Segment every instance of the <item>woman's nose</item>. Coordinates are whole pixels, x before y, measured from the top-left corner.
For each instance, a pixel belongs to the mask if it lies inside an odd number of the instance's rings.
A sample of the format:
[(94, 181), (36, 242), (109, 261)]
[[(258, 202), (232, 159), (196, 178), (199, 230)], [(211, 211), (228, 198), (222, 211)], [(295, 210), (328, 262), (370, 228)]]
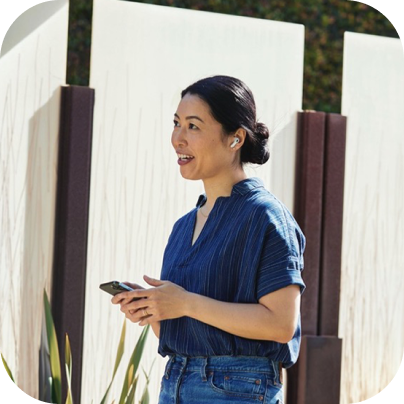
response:
[(172, 143), (174, 147), (179, 147), (177, 146), (182, 145), (186, 144), (186, 140), (185, 131), (180, 127), (175, 130), (174, 129), (172, 136)]

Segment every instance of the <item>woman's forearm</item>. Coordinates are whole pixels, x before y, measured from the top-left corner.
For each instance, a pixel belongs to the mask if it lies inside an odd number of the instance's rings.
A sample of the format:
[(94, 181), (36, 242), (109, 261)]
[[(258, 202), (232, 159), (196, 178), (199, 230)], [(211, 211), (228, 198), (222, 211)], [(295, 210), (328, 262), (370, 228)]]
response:
[[(300, 287), (293, 284), (262, 296), (257, 303), (235, 303), (225, 302), (187, 291), (183, 288), (169, 281), (155, 280), (145, 276), (145, 280), (153, 287), (149, 289), (139, 289), (128, 292), (123, 292), (118, 295), (122, 299), (121, 308), (129, 319), (138, 322), (139, 310), (146, 308), (151, 316), (141, 319), (139, 325), (151, 324), (155, 334), (159, 339), (160, 333), (160, 325), (159, 321), (173, 319), (187, 316), (240, 337), (259, 340), (268, 340), (286, 343), (292, 339), (296, 329), (298, 319), (300, 303)], [(149, 299), (133, 301), (135, 297)]]
[(293, 336), (285, 323), (285, 319), (276, 315), (270, 310), (261, 304), (228, 303), (216, 300), (197, 294), (189, 293), (186, 303), (186, 316), (190, 317), (225, 331), (238, 336), (251, 339), (275, 341), (285, 343), (291, 340)]

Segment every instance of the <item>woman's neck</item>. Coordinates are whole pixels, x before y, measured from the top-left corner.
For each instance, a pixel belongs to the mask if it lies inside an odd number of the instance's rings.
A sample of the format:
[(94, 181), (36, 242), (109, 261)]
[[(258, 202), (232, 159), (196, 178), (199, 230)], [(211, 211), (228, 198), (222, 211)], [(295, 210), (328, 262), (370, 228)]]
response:
[(241, 168), (240, 170), (234, 171), (229, 175), (227, 172), (227, 175), (220, 177), (216, 177), (203, 180), (205, 192), (207, 199), (204, 210), (208, 212), (212, 209), (214, 205), (217, 198), (223, 196), (230, 196), (234, 185), (235, 184), (243, 180), (249, 178)]

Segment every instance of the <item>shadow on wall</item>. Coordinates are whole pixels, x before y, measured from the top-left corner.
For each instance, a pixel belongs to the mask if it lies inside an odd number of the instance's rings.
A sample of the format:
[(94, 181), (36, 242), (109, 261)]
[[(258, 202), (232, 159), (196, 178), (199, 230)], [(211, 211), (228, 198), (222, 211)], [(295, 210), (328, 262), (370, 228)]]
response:
[(22, 41), (61, 9), (66, 4), (68, 0), (55, 0), (49, 1), (37, 5), (27, 10), (16, 19), (7, 32), (1, 47), (0, 58), (15, 47), (18, 43)]
[(23, 257), (20, 284), (20, 308), (21, 318), (17, 358), (18, 368), (18, 384), (23, 391), (36, 398), (38, 392), (38, 376), (39, 360), (38, 353), (40, 345), (43, 313), (43, 291), (45, 286), (49, 294), (51, 284), (53, 256), (55, 211), (59, 128), (58, 122), (59, 118), (60, 87), (51, 96), (46, 104), (36, 111), (34, 115), (29, 121), (29, 129), (28, 156), (26, 176), (26, 194), (24, 234)]

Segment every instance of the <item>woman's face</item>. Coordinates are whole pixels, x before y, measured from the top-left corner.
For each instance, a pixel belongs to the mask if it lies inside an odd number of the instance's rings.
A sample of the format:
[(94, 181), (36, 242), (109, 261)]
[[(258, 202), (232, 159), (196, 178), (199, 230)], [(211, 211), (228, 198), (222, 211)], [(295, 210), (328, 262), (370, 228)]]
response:
[(235, 151), (230, 146), (231, 142), (234, 140), (232, 136), (226, 136), (224, 142), (222, 139), (222, 125), (212, 117), (209, 106), (199, 97), (188, 93), (182, 98), (174, 115), (174, 127), (171, 140), (172, 144), (178, 154), (193, 157), (183, 160), (178, 155), (178, 162), (181, 174), (184, 178), (194, 180), (202, 179), (203, 180), (225, 175), (232, 169), (232, 164), (235, 158)]

